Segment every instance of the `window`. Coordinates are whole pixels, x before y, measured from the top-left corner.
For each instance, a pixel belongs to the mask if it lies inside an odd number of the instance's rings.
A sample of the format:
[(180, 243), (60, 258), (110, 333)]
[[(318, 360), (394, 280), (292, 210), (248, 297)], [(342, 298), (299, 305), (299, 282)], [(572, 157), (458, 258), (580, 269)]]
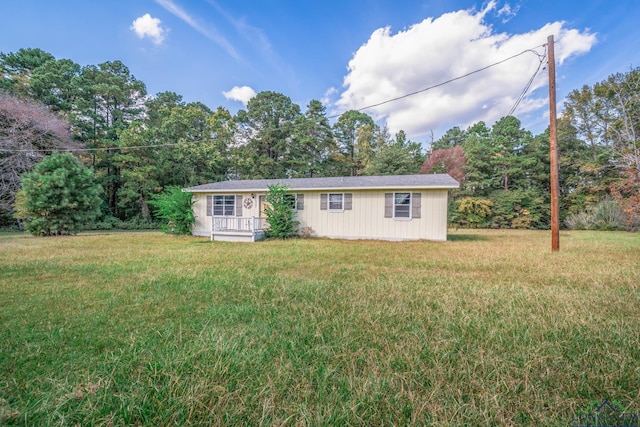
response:
[(329, 193), (328, 198), (328, 210), (331, 211), (341, 211), (343, 210), (343, 206), (344, 194), (342, 193)]
[[(320, 210), (327, 210), (335, 212), (340, 212), (347, 211), (352, 209), (352, 193), (321, 193), (320, 196)], [(302, 209), (301, 208), (301, 203), (300, 196), (304, 195), (298, 195), (298, 210)]]
[(384, 216), (385, 218), (404, 219), (416, 219), (421, 218), (421, 204), (422, 194), (418, 192), (415, 193), (401, 192), (395, 193), (385, 193), (385, 205)]
[(411, 193), (394, 193), (394, 218), (411, 218)]
[(411, 193), (394, 193), (394, 218), (411, 218)]
[(297, 210), (298, 203), (297, 202), (297, 194), (286, 194), (285, 197), (285, 199), (290, 206), (293, 211)]
[(217, 195), (213, 197), (213, 216), (235, 216), (236, 195)]

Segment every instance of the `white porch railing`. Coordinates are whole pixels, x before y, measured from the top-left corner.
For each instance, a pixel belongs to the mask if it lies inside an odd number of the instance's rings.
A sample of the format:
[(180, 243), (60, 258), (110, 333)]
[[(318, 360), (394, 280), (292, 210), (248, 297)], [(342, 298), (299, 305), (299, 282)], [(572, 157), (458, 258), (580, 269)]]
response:
[(237, 231), (250, 233), (263, 230), (270, 225), (266, 222), (266, 218), (256, 217), (244, 217), (222, 216), (212, 216), (212, 231)]

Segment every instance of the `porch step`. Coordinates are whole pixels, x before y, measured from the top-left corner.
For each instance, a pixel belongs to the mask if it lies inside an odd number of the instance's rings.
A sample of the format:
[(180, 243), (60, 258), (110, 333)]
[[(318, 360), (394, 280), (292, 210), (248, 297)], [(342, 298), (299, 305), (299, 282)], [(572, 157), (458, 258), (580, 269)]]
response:
[(213, 231), (211, 234), (211, 240), (214, 241), (241, 242), (253, 242), (265, 239), (264, 238), (264, 232), (261, 230), (250, 232), (252, 231), (234, 230), (226, 230), (222, 231)]

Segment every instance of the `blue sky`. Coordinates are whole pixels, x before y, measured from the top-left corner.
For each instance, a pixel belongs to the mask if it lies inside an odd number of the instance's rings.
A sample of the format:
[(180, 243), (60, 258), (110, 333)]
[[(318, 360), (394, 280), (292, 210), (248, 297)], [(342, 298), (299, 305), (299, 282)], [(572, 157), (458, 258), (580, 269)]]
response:
[[(559, 103), (572, 90), (640, 65), (640, 24), (640, 2), (633, 0), (572, 2), (543, 0), (482, 1), (408, 0), (275, 1), (245, 0), (123, 0), (101, 1), (72, 0), (52, 1), (23, 0), (3, 3), (0, 19), (0, 52), (9, 53), (25, 47), (41, 48), (59, 59), (68, 58), (84, 66), (119, 59), (128, 66), (132, 74), (145, 83), (150, 94), (171, 90), (183, 96), (185, 101), (201, 101), (213, 109), (221, 105), (235, 114), (252, 93), (269, 90), (283, 93), (304, 108), (311, 99), (323, 100), (330, 116), (420, 90), (483, 67), (529, 49), (535, 50), (488, 70), (423, 93), (365, 111), (394, 132), (403, 128), (413, 140), (426, 143), (454, 125), (465, 127), (481, 119), (490, 125), (509, 112), (529, 79), (536, 73), (548, 34), (555, 35)], [(527, 129), (540, 134), (548, 122), (546, 71), (540, 69), (530, 91), (514, 112)]]

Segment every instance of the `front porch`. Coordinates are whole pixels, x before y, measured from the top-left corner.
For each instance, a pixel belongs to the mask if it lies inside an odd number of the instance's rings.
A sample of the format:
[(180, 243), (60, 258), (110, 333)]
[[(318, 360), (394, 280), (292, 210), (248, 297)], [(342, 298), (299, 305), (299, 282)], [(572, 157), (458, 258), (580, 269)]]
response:
[(269, 225), (264, 217), (244, 217), (222, 216), (212, 216), (211, 239), (213, 241), (252, 242), (264, 239), (264, 231)]

